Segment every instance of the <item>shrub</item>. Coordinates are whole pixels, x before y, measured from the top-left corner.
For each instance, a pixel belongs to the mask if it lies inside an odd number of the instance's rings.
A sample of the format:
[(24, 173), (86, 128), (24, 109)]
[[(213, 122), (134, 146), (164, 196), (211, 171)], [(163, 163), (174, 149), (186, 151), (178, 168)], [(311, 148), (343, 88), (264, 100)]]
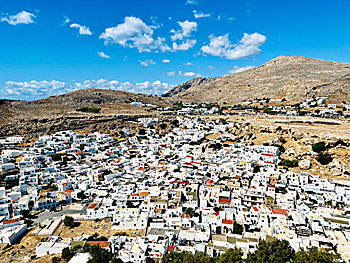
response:
[(280, 165), (288, 167), (297, 167), (298, 165), (298, 161), (294, 159), (293, 160), (281, 159)]
[(101, 111), (101, 108), (91, 107), (82, 107), (78, 109), (75, 111), (83, 112), (98, 113)]
[(163, 130), (167, 128), (167, 124), (166, 123), (162, 123), (158, 126)]
[(329, 164), (332, 160), (332, 156), (330, 154), (326, 153), (324, 153), (320, 152), (317, 157), (317, 160), (320, 164), (325, 165)]
[(325, 150), (326, 149), (325, 142), (320, 142), (313, 144), (312, 149), (313, 151), (319, 153)]
[(57, 263), (61, 262), (61, 258), (57, 257), (53, 257), (52, 259), (52, 263)]
[(74, 228), (75, 226), (74, 218), (70, 216), (65, 216), (64, 221), (64, 225), (70, 228)]
[(285, 144), (287, 142), (285, 138), (284, 137), (280, 137), (279, 140), (279, 141), (281, 144)]
[(286, 151), (283, 145), (275, 144), (271, 145), (277, 147), (278, 147), (280, 152), (283, 153)]

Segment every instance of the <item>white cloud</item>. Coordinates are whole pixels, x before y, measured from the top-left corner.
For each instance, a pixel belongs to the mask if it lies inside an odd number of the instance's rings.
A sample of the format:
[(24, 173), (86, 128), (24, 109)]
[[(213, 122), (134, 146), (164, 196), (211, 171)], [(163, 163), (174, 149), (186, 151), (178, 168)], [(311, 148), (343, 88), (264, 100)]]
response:
[(229, 69), (229, 73), (233, 74), (236, 73), (242, 72), (256, 67), (252, 66), (248, 66), (240, 67), (236, 65), (237, 66), (234, 66), (230, 71)]
[(173, 42), (172, 50), (175, 51), (182, 50), (180, 51), (185, 51), (191, 48), (196, 44), (196, 40), (192, 39), (193, 40), (189, 39), (186, 39), (185, 41), (179, 44), (178, 44), (175, 42)]
[(6, 22), (11, 25), (24, 24), (29, 24), (34, 23), (34, 20), (32, 20), (36, 17), (33, 13), (27, 12), (23, 10), (15, 15), (8, 16), (6, 17), (2, 17), (1, 20), (2, 22)]
[(211, 69), (216, 69), (216, 67), (209, 65), (208, 68)]
[(190, 62), (189, 62), (188, 62), (183, 65), (190, 66), (194, 64)]
[(160, 95), (175, 86), (167, 83), (164, 83), (158, 80), (152, 83), (148, 81), (137, 83), (125, 82), (121, 82), (114, 80), (108, 81), (104, 79), (100, 79), (98, 80), (87, 80), (81, 83), (76, 81), (72, 86), (73, 91), (74, 90), (90, 88), (95, 88), (108, 89), (125, 91), (135, 93), (140, 93), (155, 94)]
[(114, 27), (106, 28), (104, 32), (98, 37), (105, 40), (105, 44), (114, 43), (118, 44), (124, 47), (137, 48), (139, 52), (150, 52), (153, 50), (159, 50), (163, 52), (170, 51), (170, 48), (164, 43), (165, 39), (159, 37), (156, 39), (153, 38), (153, 34), (154, 32), (151, 26), (146, 25), (141, 19), (134, 17), (125, 17), (124, 22)]
[(172, 45), (172, 51), (175, 52), (181, 50), (181, 51), (185, 51), (191, 48), (196, 44), (196, 40), (194, 39), (188, 39), (193, 31), (197, 31), (197, 23), (186, 20), (187, 21), (181, 22), (177, 22), (181, 28), (182, 29), (175, 31), (173, 28), (170, 32), (174, 35), (171, 36), (171, 40), (174, 41), (179, 40), (183, 41), (181, 43), (173, 42)]
[(46, 81), (47, 80), (39, 81), (34, 80), (27, 82), (22, 82), (6, 81), (4, 89), (4, 98), (26, 99), (42, 98), (53, 95), (60, 94), (67, 92), (65, 82), (61, 82), (56, 80)]
[(178, 74), (179, 76), (192, 77), (197, 76), (195, 77), (199, 77), (202, 76), (198, 73), (192, 72), (185, 72), (179, 71)]
[(163, 58), (162, 63), (169, 63), (172, 62), (168, 59), (164, 59)]
[(92, 35), (92, 33), (88, 27), (77, 24), (78, 23), (74, 23), (69, 26), (72, 28), (78, 28), (79, 30), (79, 34), (82, 35)]
[(97, 52), (98, 56), (102, 58), (109, 59), (110, 59), (110, 56), (106, 54), (103, 52)]
[(221, 20), (224, 19), (229, 21), (230, 22), (234, 21), (237, 19), (234, 17), (230, 17), (226, 14), (220, 14), (217, 16), (217, 20)]
[(175, 76), (175, 72), (173, 71), (169, 71), (171, 72), (167, 72), (167, 75), (173, 77)]
[(70, 18), (65, 15), (63, 15), (63, 20), (64, 18), (62, 25), (65, 25), (69, 23), (70, 22)]
[(227, 59), (238, 59), (258, 54), (262, 51), (258, 48), (267, 41), (265, 36), (257, 33), (250, 34), (244, 33), (244, 35), (240, 41), (236, 44), (232, 44), (228, 38), (228, 34), (221, 36), (216, 37), (212, 35), (209, 36), (210, 40), (209, 45), (202, 46), (201, 51), (205, 53), (213, 56), (217, 56), (224, 57)]
[(187, 0), (185, 4), (186, 5), (197, 5), (198, 3), (198, 1), (196, 0)]
[(152, 64), (152, 65), (157, 63), (155, 62), (151, 59), (147, 59), (143, 61), (140, 60), (139, 63), (143, 66), (147, 67)]
[(182, 29), (175, 31), (173, 28), (170, 32), (174, 34), (170, 38), (174, 41), (178, 40), (182, 40), (185, 38), (190, 37), (192, 32), (195, 31), (197, 31), (197, 23), (195, 22), (191, 22), (187, 20), (183, 22), (177, 21), (179, 22), (177, 22), (181, 28)]
[(100, 79), (98, 80), (87, 80), (83, 82), (74, 82), (71, 84), (55, 80), (47, 81), (46, 80), (40, 81), (19, 82), (9, 81), (6, 82), (4, 88), (0, 89), (0, 94), (3, 94), (3, 98), (14, 99), (23, 99), (27, 100), (40, 99), (50, 96), (62, 94), (77, 90), (89, 88), (96, 88), (118, 90), (136, 93), (143, 93), (160, 95), (174, 87), (174, 85), (162, 82), (158, 80), (153, 82), (146, 81), (138, 83), (124, 82), (120, 82), (116, 80), (110, 80)]
[(195, 10), (193, 10), (194, 17), (197, 19), (200, 18), (204, 18), (211, 17), (211, 14), (210, 13), (206, 13), (208, 14)]

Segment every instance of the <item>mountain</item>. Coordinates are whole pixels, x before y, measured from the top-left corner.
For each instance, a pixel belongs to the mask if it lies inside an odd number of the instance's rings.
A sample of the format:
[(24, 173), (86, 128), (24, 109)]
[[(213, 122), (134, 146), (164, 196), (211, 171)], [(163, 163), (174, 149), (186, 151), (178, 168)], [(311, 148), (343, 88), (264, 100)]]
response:
[(257, 98), (264, 98), (285, 97), (288, 103), (302, 102), (307, 98), (315, 96), (327, 96), (329, 102), (339, 103), (343, 101), (350, 101), (350, 63), (341, 63), (303, 57), (292, 57), (280, 56), (260, 66), (238, 73), (215, 78), (196, 78), (175, 87), (162, 96), (175, 101), (214, 102), (225, 103), (229, 104)]
[[(137, 115), (148, 115), (153, 114), (146, 109), (148, 108), (130, 105), (130, 102), (139, 101), (145, 104), (151, 104), (159, 106), (167, 106), (171, 105), (167, 98), (158, 97), (145, 94), (135, 94), (122, 91), (118, 91), (102, 89), (84, 89), (65, 94), (49, 97), (45, 99), (32, 101), (16, 101), (4, 100), (0, 101), (0, 136), (16, 134), (37, 133), (53, 130), (72, 129), (89, 125), (95, 125), (114, 121), (128, 116)], [(102, 109), (100, 113), (85, 113), (76, 111), (82, 107), (93, 107)]]

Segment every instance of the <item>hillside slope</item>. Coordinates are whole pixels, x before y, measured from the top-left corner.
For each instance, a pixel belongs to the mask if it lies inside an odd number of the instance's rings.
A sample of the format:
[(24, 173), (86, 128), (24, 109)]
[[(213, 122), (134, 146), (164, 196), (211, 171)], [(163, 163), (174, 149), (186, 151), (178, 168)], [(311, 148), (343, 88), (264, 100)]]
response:
[[(5, 100), (0, 103), (0, 136), (17, 134), (36, 133), (51, 130), (73, 129), (91, 124), (97, 124), (109, 122), (131, 115), (147, 115), (152, 114), (147, 108), (130, 105), (130, 102), (136, 101), (140, 101), (146, 104), (153, 104), (159, 106), (166, 106), (171, 105), (167, 99), (145, 94), (136, 94), (120, 91), (100, 89), (84, 89), (65, 94), (49, 97), (45, 99), (33, 101), (11, 101)], [(100, 113), (86, 113), (78, 112), (77, 109), (83, 107), (94, 107), (102, 109)]]
[(162, 96), (168, 97), (172, 100), (183, 100), (187, 101), (204, 102), (236, 103), (249, 99), (261, 98), (286, 97), (288, 102), (299, 102), (314, 96), (325, 96), (329, 97), (328, 102), (335, 102), (350, 101), (350, 63), (340, 63), (302, 57), (290, 57), (280, 56), (266, 63), (259, 67), (242, 72), (215, 78), (196, 78), (177, 86)]

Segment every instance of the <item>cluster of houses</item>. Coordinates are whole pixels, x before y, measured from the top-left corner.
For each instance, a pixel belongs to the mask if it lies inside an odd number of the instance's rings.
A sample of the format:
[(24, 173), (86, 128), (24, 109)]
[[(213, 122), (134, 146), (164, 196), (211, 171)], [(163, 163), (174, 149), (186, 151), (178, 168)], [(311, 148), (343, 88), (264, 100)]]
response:
[[(98, 245), (115, 253), (125, 262), (143, 262), (148, 257), (160, 262), (169, 251), (201, 251), (213, 256), (221, 254), (229, 248), (240, 247), (245, 255), (254, 251), (259, 241), (273, 238), (288, 240), (294, 249), (315, 247), (320, 248), (335, 248), (346, 259), (350, 258), (350, 181), (324, 179), (307, 173), (295, 173), (279, 166), (279, 148), (272, 146), (248, 145), (233, 140), (229, 130), (236, 124), (181, 117), (177, 117), (175, 126), (168, 125), (168, 130), (155, 127), (162, 122), (155, 118), (138, 119), (145, 128), (143, 133), (124, 132), (127, 136), (117, 140), (106, 134), (81, 134), (71, 131), (64, 131), (42, 136), (30, 147), (2, 150), (1, 164), (14, 163), (18, 172), (6, 176), (6, 180), (18, 180), (18, 184), (9, 189), (0, 188), (0, 242), (5, 242), (8, 220), (16, 220), (17, 228), (21, 225), (18, 220), (24, 210), (36, 211), (53, 209), (64, 203), (77, 202), (88, 202), (84, 220), (94, 220), (109, 217), (112, 221), (112, 230), (137, 233), (137, 236), (120, 235), (111, 237), (106, 241), (91, 241), (91, 245)], [(64, 247), (74, 246), (74, 242), (86, 242), (84, 235), (72, 239), (51, 238), (40, 243), (37, 248), (37, 256), (60, 253)], [(74, 260), (88, 260), (88, 255), (78, 254)], [(18, 228), (16, 233), (23, 233)]]

